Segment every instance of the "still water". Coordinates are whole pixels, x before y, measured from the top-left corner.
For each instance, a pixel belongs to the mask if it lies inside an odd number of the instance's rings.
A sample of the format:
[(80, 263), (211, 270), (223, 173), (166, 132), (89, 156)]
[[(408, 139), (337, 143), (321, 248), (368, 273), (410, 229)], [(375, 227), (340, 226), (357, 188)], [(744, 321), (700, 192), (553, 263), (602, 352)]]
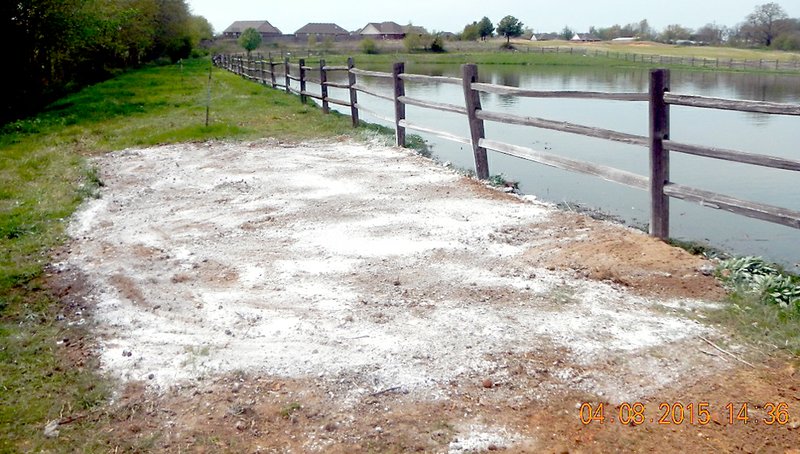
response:
[[(647, 193), (598, 179), (556, 169), (489, 151), (489, 172), (518, 182), (522, 192), (551, 202), (588, 207), (613, 215), (633, 226), (646, 227), (649, 218)], [(671, 139), (681, 142), (800, 159), (800, 117), (745, 113), (673, 106), (671, 110)], [(758, 255), (782, 264), (792, 271), (800, 272), (800, 230), (763, 222), (671, 198), (671, 236), (683, 240), (698, 241), (737, 255)], [(671, 181), (744, 199), (800, 210), (800, 173), (732, 163), (671, 152)], [(648, 103), (593, 100), (533, 99), (491, 94), (481, 94), (483, 110), (538, 117), (593, 126), (646, 136), (648, 125)], [(647, 92), (649, 83), (647, 70), (633, 70), (493, 65), (480, 65), (478, 74), (482, 82), (542, 90), (567, 90), (625, 92)], [(644, 175), (648, 174), (648, 157), (646, 148), (535, 128), (485, 122), (487, 138), (615, 167)], [(672, 71), (671, 91), (675, 93), (800, 104), (800, 75), (746, 74)], [(411, 122), (466, 137), (470, 136), (465, 116), (408, 106), (406, 118)], [(421, 133), (431, 147), (434, 158), (464, 169), (474, 169), (470, 147)], [(461, 86), (426, 83), (406, 83), (406, 96), (432, 101), (463, 105)], [(460, 77), (460, 66), (406, 64), (406, 73)], [(387, 117), (393, 117), (393, 107), (390, 102), (359, 93), (359, 103)], [(391, 82), (384, 79), (360, 78), (358, 83), (388, 95), (392, 92)], [(330, 96), (348, 100), (345, 90), (330, 89)], [(362, 113), (362, 120), (384, 124), (381, 120)], [(387, 66), (368, 69), (389, 72)], [(349, 109), (331, 106), (349, 114)]]

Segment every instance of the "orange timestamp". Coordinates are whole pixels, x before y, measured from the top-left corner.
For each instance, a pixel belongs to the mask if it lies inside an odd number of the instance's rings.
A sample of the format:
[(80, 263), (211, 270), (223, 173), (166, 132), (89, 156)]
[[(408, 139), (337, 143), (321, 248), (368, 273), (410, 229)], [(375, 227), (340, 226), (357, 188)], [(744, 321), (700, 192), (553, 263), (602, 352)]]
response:
[[(583, 403), (580, 408), (579, 417), (583, 425), (616, 423), (635, 426), (650, 423), (662, 425), (677, 425), (686, 424), (704, 426), (713, 421), (720, 424), (750, 424), (785, 425), (790, 422), (790, 410), (788, 404), (784, 402), (768, 402), (761, 405), (752, 404), (748, 402), (728, 403), (718, 410), (719, 417), (715, 419), (712, 415), (711, 405), (707, 402), (692, 402), (688, 403), (678, 402), (662, 402), (658, 404), (658, 410), (655, 414), (642, 402), (624, 402), (616, 406), (612, 406), (604, 403)], [(759, 417), (752, 416), (751, 408), (760, 408)]]

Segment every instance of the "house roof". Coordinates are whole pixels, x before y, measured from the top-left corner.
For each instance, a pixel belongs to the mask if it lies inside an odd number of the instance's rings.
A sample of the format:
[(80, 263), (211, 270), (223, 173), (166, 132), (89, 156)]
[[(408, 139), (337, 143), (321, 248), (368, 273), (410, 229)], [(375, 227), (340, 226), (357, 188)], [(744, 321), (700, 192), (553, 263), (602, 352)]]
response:
[(309, 34), (332, 35), (349, 35), (349, 32), (334, 23), (309, 23), (296, 31), (295, 34)]
[(395, 22), (389, 21), (378, 23), (369, 23), (361, 29), (360, 34), (370, 34), (365, 32), (371, 25), (377, 32), (377, 34), (394, 35), (400, 35), (405, 33), (403, 27)]
[(283, 34), (280, 30), (273, 26), (268, 21), (265, 20), (261, 21), (234, 21), (229, 27), (225, 29), (223, 33), (240, 33), (249, 28), (253, 28), (260, 33), (275, 34)]

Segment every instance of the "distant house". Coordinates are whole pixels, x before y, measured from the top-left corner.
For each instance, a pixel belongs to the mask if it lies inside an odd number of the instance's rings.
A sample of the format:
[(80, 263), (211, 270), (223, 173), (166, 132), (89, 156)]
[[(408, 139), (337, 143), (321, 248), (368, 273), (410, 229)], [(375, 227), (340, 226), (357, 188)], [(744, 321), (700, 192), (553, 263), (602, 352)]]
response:
[(582, 42), (597, 42), (601, 41), (601, 39), (595, 35), (589, 33), (583, 34), (575, 33), (573, 37), (572, 36), (571, 41)]
[(618, 43), (633, 42), (638, 40), (638, 38), (636, 37), (619, 37), (611, 40), (613, 42)]
[(539, 34), (533, 34), (531, 38), (531, 41), (544, 41), (555, 40), (560, 38), (560, 35), (556, 33), (541, 33)]
[(368, 37), (374, 39), (403, 39), (405, 36), (405, 32), (402, 26), (394, 22), (387, 21), (380, 23), (369, 23), (357, 33), (363, 37)]
[(323, 39), (330, 38), (334, 40), (349, 37), (350, 33), (341, 27), (333, 23), (309, 23), (295, 31), (295, 37), (300, 40), (305, 40), (312, 36), (313, 36), (317, 39)]
[(227, 38), (237, 38), (241, 35), (243, 31), (249, 28), (253, 28), (261, 34), (263, 38), (268, 38), (281, 36), (282, 32), (278, 29), (270, 24), (267, 20), (262, 21), (236, 21), (223, 31), (223, 36)]

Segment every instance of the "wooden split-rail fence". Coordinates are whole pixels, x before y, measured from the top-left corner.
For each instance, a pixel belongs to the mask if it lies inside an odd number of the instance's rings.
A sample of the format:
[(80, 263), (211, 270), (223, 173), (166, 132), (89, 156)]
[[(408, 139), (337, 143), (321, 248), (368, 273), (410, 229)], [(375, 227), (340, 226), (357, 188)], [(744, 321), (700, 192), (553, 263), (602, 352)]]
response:
[[(672, 93), (670, 89), (670, 71), (665, 69), (651, 69), (649, 91), (624, 93), (573, 91), (541, 91), (478, 82), (478, 65), (468, 64), (462, 65), (462, 77), (432, 76), (406, 73), (402, 62), (394, 63), (391, 72), (370, 71), (356, 68), (351, 57), (345, 66), (330, 66), (322, 59), (316, 67), (307, 66), (304, 58), (293, 64), (287, 57), (281, 63), (270, 59), (221, 55), (214, 57), (215, 64), (248, 79), (299, 95), (303, 103), (312, 98), (320, 101), (323, 111), (329, 113), (331, 103), (349, 107), (353, 124), (358, 127), (360, 110), (394, 125), (397, 146), (405, 146), (407, 129), (429, 134), (471, 146), (476, 174), (479, 179), (489, 179), (488, 150), (573, 172), (591, 175), (613, 182), (650, 192), (650, 234), (663, 240), (669, 237), (669, 198), (675, 198), (753, 218), (800, 229), (800, 211), (739, 199), (726, 195), (670, 182), (670, 151), (732, 162), (796, 172), (800, 172), (800, 160), (683, 143), (670, 138), (670, 105), (778, 115), (800, 116), (800, 105), (779, 103), (727, 99)], [(481, 106), (480, 93), (537, 98), (575, 98), (649, 103), (649, 135), (643, 136), (566, 122), (484, 110)], [(484, 125), (487, 121), (541, 128), (646, 147), (649, 151), (649, 175), (645, 176), (603, 165), (579, 160), (508, 143), (486, 136)], [(463, 137), (437, 129), (432, 125), (420, 125), (406, 119), (406, 105), (465, 115), (471, 137)], [(433, 102), (406, 96), (405, 84), (422, 82), (460, 85), (463, 89), (464, 105)], [(394, 118), (389, 118), (368, 109), (358, 102), (359, 93), (394, 103)], [(361, 78), (378, 78), (392, 81), (393, 93), (381, 93), (357, 82)], [(349, 91), (349, 99), (345, 100), (329, 97), (329, 86)], [(347, 72), (347, 83), (328, 82), (330, 72)], [(310, 71), (318, 76), (319, 92), (307, 91)]]

